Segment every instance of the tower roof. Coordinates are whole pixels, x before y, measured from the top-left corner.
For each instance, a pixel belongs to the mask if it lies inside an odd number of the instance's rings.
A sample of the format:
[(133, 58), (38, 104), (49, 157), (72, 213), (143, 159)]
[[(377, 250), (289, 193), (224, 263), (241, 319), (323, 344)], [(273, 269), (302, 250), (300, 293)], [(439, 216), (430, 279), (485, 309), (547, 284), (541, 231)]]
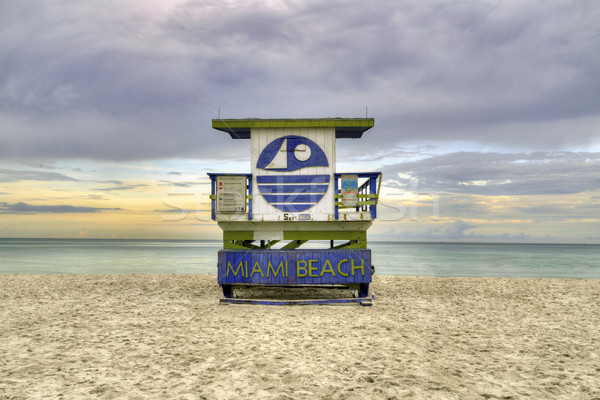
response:
[(335, 128), (336, 138), (361, 138), (364, 132), (374, 126), (374, 118), (337, 118), (295, 119), (263, 119), (250, 118), (246, 119), (212, 119), (212, 128), (229, 133), (233, 139), (249, 139), (251, 128)]

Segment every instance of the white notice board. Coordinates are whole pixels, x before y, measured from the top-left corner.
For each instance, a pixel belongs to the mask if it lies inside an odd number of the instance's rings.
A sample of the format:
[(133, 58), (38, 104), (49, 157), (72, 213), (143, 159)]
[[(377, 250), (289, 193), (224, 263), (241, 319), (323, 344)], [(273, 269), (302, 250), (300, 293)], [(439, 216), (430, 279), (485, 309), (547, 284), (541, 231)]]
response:
[(341, 175), (341, 185), (342, 205), (347, 206), (358, 206), (358, 197), (357, 199), (358, 191), (358, 177), (355, 173), (354, 175)]
[(225, 175), (216, 177), (216, 212), (246, 212), (246, 176), (232, 176)]

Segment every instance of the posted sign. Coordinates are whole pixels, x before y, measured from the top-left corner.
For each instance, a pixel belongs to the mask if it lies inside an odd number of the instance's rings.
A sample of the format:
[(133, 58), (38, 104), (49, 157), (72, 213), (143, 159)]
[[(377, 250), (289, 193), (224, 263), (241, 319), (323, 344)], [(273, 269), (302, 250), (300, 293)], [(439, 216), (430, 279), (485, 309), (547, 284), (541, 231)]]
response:
[(225, 175), (216, 177), (216, 212), (246, 212), (246, 176), (232, 176)]
[(358, 202), (357, 196), (358, 194), (358, 178), (356, 174), (354, 175), (341, 175), (341, 185), (342, 205), (347, 206), (357, 206)]

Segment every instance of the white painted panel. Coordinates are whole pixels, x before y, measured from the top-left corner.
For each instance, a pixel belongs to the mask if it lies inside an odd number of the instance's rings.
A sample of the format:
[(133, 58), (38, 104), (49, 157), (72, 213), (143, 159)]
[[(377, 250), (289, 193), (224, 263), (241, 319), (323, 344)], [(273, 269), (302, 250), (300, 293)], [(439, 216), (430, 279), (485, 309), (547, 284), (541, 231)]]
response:
[[(298, 219), (298, 214), (309, 215), (311, 221), (323, 221), (334, 220), (334, 191), (335, 155), (335, 128), (256, 128), (251, 131), (251, 159), (253, 179), (253, 221), (284, 221), (284, 214), (288, 214), (288, 218)], [(283, 176), (295, 175), (299, 176), (320, 175), (329, 175), (329, 184), (327, 190), (321, 199), (313, 206), (303, 211), (295, 212), (281, 210), (268, 203), (260, 192), (257, 180), (257, 176)], [(282, 137), (293, 135), (304, 137), (314, 142), (324, 153), (329, 164), (327, 167), (319, 166), (304, 167), (295, 171), (285, 172), (259, 168), (257, 166), (258, 160), (264, 148), (273, 141)], [(302, 162), (302, 158), (297, 158)]]

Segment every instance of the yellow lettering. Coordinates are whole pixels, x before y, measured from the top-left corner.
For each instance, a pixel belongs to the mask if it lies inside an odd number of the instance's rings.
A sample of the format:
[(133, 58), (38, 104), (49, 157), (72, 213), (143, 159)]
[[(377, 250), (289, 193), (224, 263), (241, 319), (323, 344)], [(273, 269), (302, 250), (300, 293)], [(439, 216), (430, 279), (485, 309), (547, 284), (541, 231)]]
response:
[(229, 273), (230, 269), (231, 271), (236, 278), (237, 275), (240, 271), (241, 269), (241, 276), (244, 277), (245, 277), (243, 265), (243, 261), (240, 261), (240, 262), (236, 271), (234, 269), (230, 262), (228, 260), (227, 265), (226, 277), (229, 277)]
[(351, 259), (351, 275), (354, 276), (354, 271), (360, 269), (361, 271), (361, 276), (364, 276), (364, 259), (361, 258), (361, 265), (359, 266), (355, 266), (354, 261), (354, 259)]
[(336, 276), (336, 275), (331, 264), (329, 260), (327, 259), (325, 262), (325, 263), (322, 270), (321, 269), (320, 277), (322, 277), (326, 271), (327, 272), (328, 272), (333, 275), (331, 276)]
[[(307, 262), (303, 260), (297, 260), (297, 271), (296, 276), (299, 277), (306, 277), (307, 275), (307, 270), (306, 266)], [(300, 263), (304, 263), (304, 267), (300, 267)], [(302, 269), (303, 273), (301, 274), (300, 272)]]
[(312, 273), (317, 271), (317, 267), (315, 265), (313, 268), (312, 264), (317, 262), (320, 260), (312, 259), (308, 261), (308, 276), (311, 277), (315, 277), (319, 276), (315, 273), (314, 274)]
[(342, 276), (346, 277), (350, 274), (342, 272), (341, 267), (342, 264), (348, 262), (348, 259), (343, 259), (338, 263), (337, 268), (338, 273)]
[(288, 267), (288, 260), (286, 260), (285, 263), (285, 275), (284, 275), (285, 277), (289, 276)]
[(272, 263), (271, 265), (271, 261), (268, 261), (267, 276), (268, 278), (270, 275), (270, 271), (272, 271), (274, 277), (277, 277), (278, 273), (281, 272), (282, 276), (285, 277), (285, 272), (283, 268), (283, 261), (281, 261), (277, 269), (274, 269)]
[(260, 265), (258, 261), (255, 262), (249, 277), (251, 278), (255, 272), (259, 272), (262, 278), (263, 277), (264, 279), (264, 275), (261, 269)]

